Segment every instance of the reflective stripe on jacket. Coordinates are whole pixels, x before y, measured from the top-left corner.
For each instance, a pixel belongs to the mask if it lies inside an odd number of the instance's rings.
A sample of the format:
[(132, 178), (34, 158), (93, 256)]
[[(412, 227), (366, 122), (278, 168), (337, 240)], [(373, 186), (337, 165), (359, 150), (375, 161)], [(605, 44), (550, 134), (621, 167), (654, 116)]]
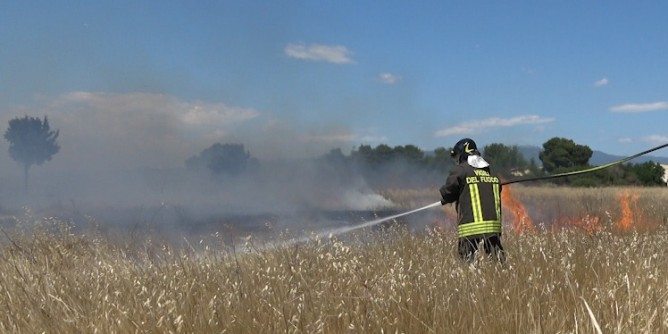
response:
[(501, 234), (502, 230), (501, 216), (501, 186), (498, 178), (490, 173), (489, 168), (473, 168), (465, 162), (453, 167), (444, 186), (440, 190), (444, 203), (456, 202), (456, 207), (458, 215), (458, 237), (466, 237), (487, 234)]

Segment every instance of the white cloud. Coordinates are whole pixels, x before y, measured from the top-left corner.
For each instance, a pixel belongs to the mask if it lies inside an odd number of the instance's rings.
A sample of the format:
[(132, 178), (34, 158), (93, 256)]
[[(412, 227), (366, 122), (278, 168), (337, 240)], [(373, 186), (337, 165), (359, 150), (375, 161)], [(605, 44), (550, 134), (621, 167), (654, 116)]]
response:
[(474, 125), (469, 122), (466, 122), (455, 126), (439, 130), (433, 135), (436, 137), (443, 137), (451, 135), (460, 134), (466, 134), (473, 133), (474, 131)]
[(398, 83), (401, 79), (402, 78), (398, 76), (391, 73), (380, 73), (378, 76), (379, 80), (384, 83), (389, 84), (393, 84)]
[(616, 140), (620, 143), (624, 144), (631, 143), (633, 142), (632, 138), (626, 137), (622, 137), (624, 138), (619, 138)]
[(530, 75), (536, 74), (535, 73), (535, 72), (532, 68), (526, 67), (521, 67), (520, 70), (524, 73)]
[(304, 137), (304, 142), (319, 142), (331, 144), (344, 143), (378, 143), (387, 141), (388, 138), (384, 136), (379, 136), (371, 134), (357, 134), (345, 131), (341, 131), (339, 132), (335, 132), (320, 134), (315, 134)]
[(484, 129), (496, 127), (508, 127), (531, 124), (542, 124), (552, 122), (556, 119), (554, 118), (544, 118), (537, 115), (525, 115), (509, 118), (489, 118), (480, 120), (464, 122), (451, 127), (436, 131), (434, 135), (436, 137), (442, 137), (459, 134), (471, 134)]
[(668, 102), (661, 101), (661, 102), (646, 103), (634, 104), (625, 104), (611, 107), (610, 110), (611, 112), (628, 113), (649, 112), (653, 111), (668, 110)]
[(354, 62), (351, 56), (351, 52), (344, 46), (337, 45), (329, 46), (331, 45), (312, 44), (308, 45), (301, 43), (297, 44), (290, 44), (285, 47), (284, 51), (287, 56), (293, 58), (316, 61), (322, 61), (339, 64), (353, 63)]
[(668, 136), (664, 135), (651, 135), (642, 138), (643, 141), (655, 144), (664, 144), (668, 143)]
[(258, 117), (259, 113), (252, 109), (227, 106), (221, 103), (207, 103), (199, 101), (185, 102), (172, 97), (159, 94), (133, 93), (129, 94), (117, 94), (82, 92), (74, 92), (63, 95), (55, 104), (62, 105), (69, 103), (88, 108), (89, 112), (104, 112), (118, 115), (123, 114), (127, 117), (135, 117), (158, 116), (167, 117), (191, 126), (209, 126), (214, 124), (218, 126), (241, 122)]
[(221, 103), (215, 104), (208, 104), (200, 102), (196, 102), (194, 103), (185, 103), (181, 105), (187, 110), (179, 118), (188, 124), (200, 126), (214, 124), (228, 124), (242, 122), (255, 118), (260, 114), (253, 109), (249, 109), (237, 107), (230, 107)]
[(609, 80), (605, 77), (601, 79), (594, 82), (594, 87), (599, 87), (604, 86), (609, 84)]

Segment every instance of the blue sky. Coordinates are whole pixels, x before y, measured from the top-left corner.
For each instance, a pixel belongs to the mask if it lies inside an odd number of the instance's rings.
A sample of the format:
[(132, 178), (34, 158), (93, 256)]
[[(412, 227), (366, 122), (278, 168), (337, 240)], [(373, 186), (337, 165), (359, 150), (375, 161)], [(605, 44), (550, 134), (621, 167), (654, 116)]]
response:
[[(497, 143), (540, 146), (551, 137), (565, 137), (609, 154), (628, 155), (668, 142), (668, 1), (142, 1), (0, 1), (0, 124), (20, 115), (48, 116), (52, 127), (60, 130), (61, 152), (49, 163), (64, 168), (83, 165), (125, 168), (140, 167), (183, 166), (184, 160), (216, 142), (242, 142), (253, 156), (271, 158), (322, 154), (337, 146), (347, 151), (361, 144), (416, 145), (425, 150), (451, 146), (462, 137), (472, 137), (481, 145)], [(0, 154), (0, 166), (11, 163), (6, 154)], [(665, 149), (655, 155), (667, 157)], [(3, 140), (0, 150), (8, 150)]]

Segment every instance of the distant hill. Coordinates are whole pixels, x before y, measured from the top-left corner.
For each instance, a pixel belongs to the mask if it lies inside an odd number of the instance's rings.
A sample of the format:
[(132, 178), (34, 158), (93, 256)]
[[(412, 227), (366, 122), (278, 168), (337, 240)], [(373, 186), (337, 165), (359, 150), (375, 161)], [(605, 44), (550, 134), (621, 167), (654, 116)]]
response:
[[(608, 154), (600, 151), (594, 151), (589, 161), (590, 165), (597, 166), (623, 159), (626, 156), (620, 156)], [(520, 151), (528, 162), (532, 157), (537, 165), (541, 166), (542, 164), (539, 158), (539, 153), (542, 149), (541, 147), (531, 146), (518, 146), (519, 151)], [(649, 161), (657, 162), (661, 164), (668, 164), (668, 158), (649, 155), (645, 155), (629, 161), (631, 163), (643, 163)]]

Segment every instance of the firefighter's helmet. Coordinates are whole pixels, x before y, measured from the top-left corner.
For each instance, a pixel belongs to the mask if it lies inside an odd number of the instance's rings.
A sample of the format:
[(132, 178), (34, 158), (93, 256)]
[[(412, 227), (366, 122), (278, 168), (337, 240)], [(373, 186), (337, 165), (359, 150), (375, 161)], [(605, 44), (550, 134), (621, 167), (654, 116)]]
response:
[(469, 156), (470, 155), (478, 153), (477, 145), (472, 139), (468, 138), (464, 138), (457, 142), (452, 149), (450, 153), (453, 158), (460, 160)]

